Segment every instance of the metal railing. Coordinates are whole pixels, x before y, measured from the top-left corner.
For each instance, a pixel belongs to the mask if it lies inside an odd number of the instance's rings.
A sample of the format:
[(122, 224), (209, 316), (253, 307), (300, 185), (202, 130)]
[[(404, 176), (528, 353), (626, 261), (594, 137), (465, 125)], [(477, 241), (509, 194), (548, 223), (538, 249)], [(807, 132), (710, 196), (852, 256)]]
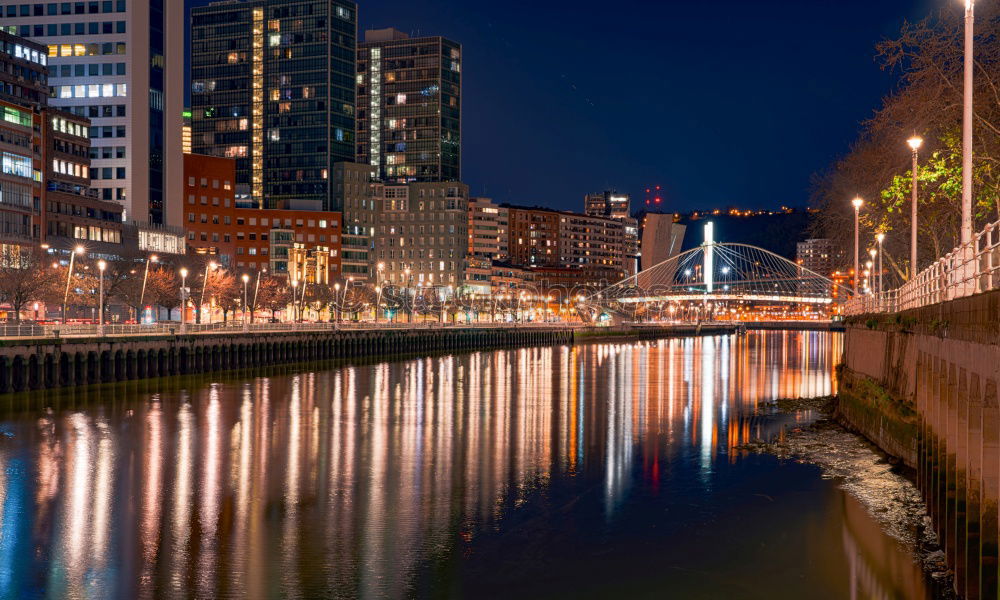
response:
[(845, 303), (844, 314), (851, 315), (898, 312), (965, 297), (1000, 288), (1000, 220), (988, 225), (974, 236), (969, 243), (959, 246), (924, 269), (915, 277), (898, 288), (878, 293), (857, 296)]
[[(356, 321), (343, 322), (255, 323), (245, 325), (239, 320), (222, 323), (210, 323), (202, 324), (188, 323), (182, 328), (186, 334), (212, 333), (240, 333), (293, 332), (390, 329), (399, 330), (419, 330), (477, 328), (530, 328), (534, 329), (583, 327), (583, 323), (567, 322), (444, 322), (434, 321), (416, 322)], [(181, 333), (181, 324), (177, 322), (162, 322), (151, 324), (104, 324), (103, 330), (96, 324), (39, 325), (35, 324), (0, 324), (0, 338), (38, 338), (149, 335), (171, 335)]]

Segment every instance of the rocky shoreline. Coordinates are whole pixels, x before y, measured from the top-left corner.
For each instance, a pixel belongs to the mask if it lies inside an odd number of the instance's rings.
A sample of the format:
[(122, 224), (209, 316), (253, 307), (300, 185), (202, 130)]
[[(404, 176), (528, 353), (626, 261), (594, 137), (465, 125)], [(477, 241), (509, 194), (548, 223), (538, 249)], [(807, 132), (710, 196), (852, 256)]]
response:
[(808, 399), (780, 399), (770, 403), (758, 412), (762, 415), (777, 414), (793, 414), (805, 411), (813, 412), (817, 418), (808, 425), (791, 429), (771, 440), (755, 439), (737, 448), (745, 451), (770, 454), (779, 458), (814, 464), (822, 469), (824, 478), (835, 479), (844, 490), (860, 501), (889, 535), (911, 551), (935, 585), (941, 598), (956, 598), (952, 591), (952, 573), (945, 564), (945, 559), (922, 498), (914, 483), (892, 458), (882, 452), (863, 437), (847, 429), (835, 419), (836, 396)]

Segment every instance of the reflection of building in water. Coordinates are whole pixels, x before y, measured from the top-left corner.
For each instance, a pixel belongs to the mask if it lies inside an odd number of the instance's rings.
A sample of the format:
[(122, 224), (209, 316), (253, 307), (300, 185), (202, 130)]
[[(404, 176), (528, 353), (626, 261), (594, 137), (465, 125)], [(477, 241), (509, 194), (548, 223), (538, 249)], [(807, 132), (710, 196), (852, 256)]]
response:
[(880, 526), (859, 501), (849, 494), (842, 494), (844, 515), (842, 530), (842, 537), (845, 555), (849, 566), (849, 585), (851, 598), (889, 599), (900, 598), (919, 600), (927, 597), (927, 591), (923, 583), (923, 570), (894, 540), (881, 534)]
[[(450, 552), (456, 538), (468, 543), (547, 489), (552, 478), (600, 472), (602, 503), (608, 518), (619, 512), (639, 472), (654, 489), (670, 476), (667, 465), (679, 456), (698, 466), (706, 482), (716, 460), (766, 427), (754, 414), (763, 402), (778, 397), (830, 394), (832, 367), (840, 353), (839, 335), (792, 333), (657, 341), (653, 343), (534, 348), (423, 359), (213, 385), (189, 392), (165, 391), (138, 403), (110, 403), (103, 411), (62, 413), (36, 421), (20, 440), (33, 440), (32, 454), (15, 455), (0, 445), (0, 493), (5, 493), (3, 521), (21, 560), (36, 560), (55, 595), (145, 596), (194, 594), (203, 597), (264, 595), (277, 587), (287, 596), (316, 596), (333, 587), (357, 596), (407, 596), (421, 564)], [(17, 497), (34, 518), (10, 526)], [(134, 560), (134, 579), (113, 569)], [(10, 466), (28, 455), (36, 463), (19, 470)], [(31, 481), (13, 481), (28, 470), (39, 475)], [(27, 548), (51, 547), (51, 559)]]

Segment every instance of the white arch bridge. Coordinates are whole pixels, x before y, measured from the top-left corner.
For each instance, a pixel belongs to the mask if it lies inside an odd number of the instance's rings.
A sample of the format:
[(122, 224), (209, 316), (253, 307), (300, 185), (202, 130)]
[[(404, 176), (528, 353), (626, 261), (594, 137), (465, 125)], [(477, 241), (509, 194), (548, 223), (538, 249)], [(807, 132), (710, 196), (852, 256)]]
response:
[(846, 286), (840, 287), (833, 281), (768, 250), (742, 243), (719, 243), (712, 240), (712, 223), (706, 223), (706, 241), (700, 246), (684, 252), (595, 293), (584, 299), (583, 304), (592, 310), (638, 318), (658, 314), (662, 318), (666, 306), (672, 314), (676, 310), (696, 310), (703, 319), (710, 308), (715, 315), (722, 309), (735, 311), (732, 305), (751, 306), (804, 306), (809, 309), (830, 312), (836, 300), (845, 299), (850, 290)]

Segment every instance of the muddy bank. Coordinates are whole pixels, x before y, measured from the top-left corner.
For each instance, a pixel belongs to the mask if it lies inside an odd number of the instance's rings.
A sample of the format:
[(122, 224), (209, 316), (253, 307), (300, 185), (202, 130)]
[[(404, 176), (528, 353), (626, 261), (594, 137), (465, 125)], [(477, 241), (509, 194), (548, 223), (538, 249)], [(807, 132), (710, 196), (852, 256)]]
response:
[(887, 533), (913, 554), (933, 582), (940, 598), (953, 598), (951, 572), (947, 567), (944, 555), (920, 494), (907, 472), (863, 437), (848, 430), (834, 419), (835, 396), (809, 399), (783, 399), (772, 402), (758, 412), (762, 415), (807, 413), (809, 424), (785, 430), (773, 440), (756, 439), (740, 447), (744, 451), (773, 454), (779, 458), (814, 464), (822, 469), (824, 478), (835, 479), (844, 490), (859, 501)]

